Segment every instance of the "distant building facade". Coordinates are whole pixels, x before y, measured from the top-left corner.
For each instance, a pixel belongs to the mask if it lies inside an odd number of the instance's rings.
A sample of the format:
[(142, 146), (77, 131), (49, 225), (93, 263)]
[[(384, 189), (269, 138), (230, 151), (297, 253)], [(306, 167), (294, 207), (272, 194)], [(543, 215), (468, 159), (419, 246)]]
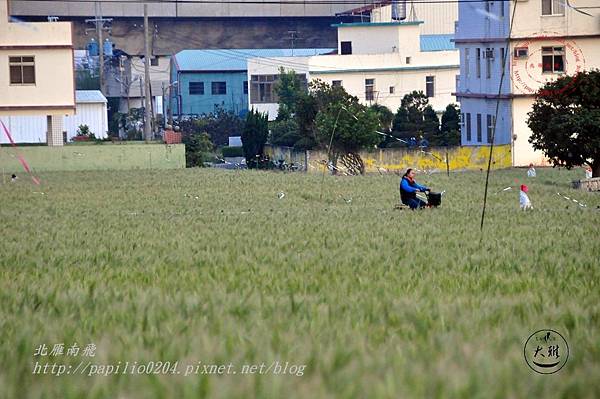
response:
[(315, 54), (331, 51), (331, 49), (252, 49), (235, 50), (221, 49), (219, 50), (185, 50), (172, 57), (167, 110), (167, 115), (176, 118), (209, 114), (219, 108), (243, 116), (248, 110), (250, 86), (247, 71), (247, 59), (260, 57), (266, 60), (283, 56)]
[[(531, 111), (535, 93), (545, 83), (563, 75), (600, 67), (600, 11), (595, 0), (572, 0), (569, 7), (565, 2), (553, 0), (534, 0), (514, 2), (491, 1), (459, 4), (459, 19), (455, 35), (455, 42), (460, 52), (460, 73), (456, 93), (461, 105), (462, 145), (490, 145), (495, 123), (495, 144), (512, 144), (513, 166), (523, 166), (531, 163), (542, 165), (547, 163), (542, 153), (533, 149), (528, 141), (531, 133), (526, 123), (527, 113)], [(505, 75), (500, 88), (503, 65), (505, 69)], [(511, 32), (510, 21), (514, 12), (514, 20)], [(582, 7), (583, 14), (572, 7)], [(498, 109), (496, 122), (496, 105)]]
[[(261, 73), (267, 75), (281, 67), (294, 71), (309, 80), (319, 79), (331, 85), (339, 85), (365, 105), (378, 104), (388, 107), (392, 112), (396, 112), (404, 96), (413, 91), (421, 91), (429, 97), (429, 101), (435, 111), (441, 114), (448, 104), (455, 102), (454, 96), (456, 76), (459, 68), (458, 52), (451, 40), (454, 35), (420, 35), (421, 21), (408, 21), (406, 22), (352, 23), (335, 25), (338, 32), (338, 43), (337, 54), (325, 54), (299, 59), (291, 59), (281, 58), (266, 64), (259, 59), (249, 60), (249, 80), (253, 75)], [(269, 104), (262, 100), (258, 103), (251, 96), (249, 105), (269, 112), (269, 118), (274, 119), (277, 114), (276, 98), (272, 94), (266, 98), (271, 100)]]
[(0, 73), (0, 115), (45, 115), (47, 120), (47, 144), (59, 146), (63, 144), (62, 119), (63, 115), (72, 115), (75, 111), (74, 65), (71, 23), (59, 22), (31, 23), (15, 23), (9, 21), (8, 1), (0, 1), (0, 68), (8, 73)]

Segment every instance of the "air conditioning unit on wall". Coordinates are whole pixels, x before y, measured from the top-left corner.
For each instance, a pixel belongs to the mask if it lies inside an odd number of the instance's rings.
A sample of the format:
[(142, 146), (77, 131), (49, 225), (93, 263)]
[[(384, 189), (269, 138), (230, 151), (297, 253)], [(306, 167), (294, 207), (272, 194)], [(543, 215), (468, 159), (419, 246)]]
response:
[(516, 47), (514, 50), (514, 58), (527, 58), (528, 56), (528, 48), (526, 47)]

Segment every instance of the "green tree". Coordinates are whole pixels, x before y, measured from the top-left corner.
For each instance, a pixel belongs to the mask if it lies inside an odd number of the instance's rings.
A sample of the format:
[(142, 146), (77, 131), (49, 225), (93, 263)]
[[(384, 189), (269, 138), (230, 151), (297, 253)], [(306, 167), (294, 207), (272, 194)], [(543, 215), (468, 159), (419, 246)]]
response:
[[(378, 118), (379, 124), (377, 130), (382, 133), (389, 135), (391, 131), (394, 118), (394, 113), (386, 106), (375, 103), (369, 107), (372, 111), (376, 113)], [(382, 143), (385, 148), (385, 143), (390, 140), (390, 136), (385, 136), (381, 135), (380, 138), (380, 146)]]
[[(414, 91), (404, 96), (394, 118), (392, 126), (392, 135), (406, 141), (412, 137), (417, 137), (423, 134), (425, 128), (433, 129), (432, 125), (433, 119), (430, 118), (428, 126), (424, 122), (425, 109), (429, 106), (428, 99), (422, 91)], [(397, 145), (398, 142), (392, 139), (387, 141), (390, 146)], [(428, 113), (431, 116), (430, 110)]]
[(261, 113), (252, 109), (247, 115), (243, 131), (241, 137), (244, 154), (248, 168), (254, 168), (261, 167), (262, 161), (264, 157), (264, 147), (267, 141), (268, 135), (268, 118), (266, 113)]
[(576, 166), (589, 165), (592, 169), (592, 177), (600, 177), (600, 70), (594, 70), (579, 73), (573, 76), (563, 76), (553, 82), (549, 82), (537, 92), (532, 111), (528, 115), (527, 123), (532, 132), (529, 141), (534, 149), (543, 151), (554, 165), (560, 165), (570, 168)]
[(243, 119), (241, 118), (232, 111), (226, 110), (222, 107), (217, 107), (214, 112), (203, 117), (206, 123), (205, 130), (209, 135), (212, 141), (215, 146), (224, 146), (228, 145), (230, 136), (240, 136), (243, 129), (244, 123)]
[(427, 105), (424, 110), (423, 113), (422, 136), (432, 145), (441, 145), (440, 130), (440, 122), (438, 117), (436, 113), (433, 108), (429, 105)]
[(270, 125), (271, 134), (269, 140), (272, 145), (293, 147), (297, 144), (302, 137), (299, 133), (298, 125), (295, 118), (289, 118), (291, 119), (280, 120), (276, 120), (269, 123)]
[(279, 70), (279, 74), (277, 82), (275, 84), (274, 90), (278, 98), (278, 106), (279, 104), (277, 120), (287, 120), (294, 117), (299, 98), (307, 93), (307, 84), (305, 78), (292, 70), (286, 71), (282, 66)]
[[(316, 98), (307, 93), (297, 99), (295, 119), (298, 126), (298, 131), (299, 139), (294, 146), (299, 149), (308, 150), (316, 147), (317, 145), (315, 130), (315, 119), (319, 109)], [(309, 85), (310, 88), (314, 87), (312, 82)]]
[(98, 68), (92, 69), (79, 69), (75, 70), (75, 80), (76, 90), (100, 90), (100, 86), (99, 73)]
[(194, 132), (194, 133), (183, 135), (182, 140), (185, 146), (186, 167), (197, 167), (195, 166), (205, 167), (204, 162), (207, 162), (210, 158), (210, 153), (213, 151), (214, 147), (210, 137), (206, 132)]
[(381, 138), (376, 132), (379, 125), (378, 113), (359, 103), (357, 98), (349, 95), (342, 87), (332, 87), (322, 82), (316, 82), (311, 93), (320, 107), (315, 120), (316, 134), (316, 140), (320, 147), (328, 151), (330, 160), (335, 166), (340, 158), (347, 167), (350, 162), (360, 173), (364, 173), (364, 165), (357, 153), (362, 149), (374, 146), (380, 142)]
[(454, 146), (460, 144), (461, 135), (460, 126), (460, 110), (456, 104), (449, 104), (446, 108), (442, 116), (441, 127), (442, 145)]

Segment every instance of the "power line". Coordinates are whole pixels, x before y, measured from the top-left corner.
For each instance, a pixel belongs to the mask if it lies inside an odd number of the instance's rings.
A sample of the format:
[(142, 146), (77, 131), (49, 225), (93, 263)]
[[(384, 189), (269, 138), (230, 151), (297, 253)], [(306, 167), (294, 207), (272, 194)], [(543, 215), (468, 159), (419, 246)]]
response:
[(512, 31), (513, 29), (517, 6), (518, 2), (514, 2), (513, 11), (510, 22), (509, 31), (506, 40), (506, 46), (504, 50), (503, 59), (502, 71), (498, 89), (498, 96), (496, 100), (495, 114), (494, 119), (493, 129), (491, 137), (490, 149), (486, 175), (484, 195), (482, 210), (480, 227), (481, 239), (483, 239), (483, 232), (487, 199), (488, 192), (489, 178), (492, 160), (494, 145), (500, 102), (500, 97), (502, 93), (502, 88), (506, 73), (506, 65), (508, 61), (508, 56), (510, 48), (510, 43)]

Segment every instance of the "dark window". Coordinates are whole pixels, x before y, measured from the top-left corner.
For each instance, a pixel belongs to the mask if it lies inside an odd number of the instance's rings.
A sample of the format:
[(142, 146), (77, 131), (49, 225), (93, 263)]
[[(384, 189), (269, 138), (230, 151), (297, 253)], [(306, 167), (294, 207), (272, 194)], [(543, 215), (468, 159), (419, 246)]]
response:
[(491, 73), (492, 65), (494, 58), (494, 49), (492, 48), (487, 48), (485, 52), (486, 64), (486, 78), (489, 79), (491, 78)]
[(435, 93), (435, 77), (433, 76), (426, 76), (426, 96), (429, 97), (434, 97)]
[(22, 85), (31, 84), (35, 84), (35, 65), (33, 56), (18, 56), (16, 57), (9, 57), (10, 80), (10, 84)]
[(390, 86), (389, 88), (389, 92), (390, 94), (394, 94), (395, 92), (395, 86)]
[(244, 81), (243, 84), (243, 94), (248, 94), (248, 81)]
[(476, 50), (476, 76), (477, 78), (481, 78), (481, 50), (482, 49), (478, 48)]
[(350, 41), (342, 41), (340, 44), (341, 50), (341, 54), (343, 55), (352, 54), (352, 42)]
[(211, 87), (211, 91), (212, 95), (225, 95), (226, 93), (226, 82), (212, 82)]
[(342, 80), (333, 80), (332, 83), (332, 87), (342, 87)]
[(542, 71), (545, 73), (560, 73), (564, 72), (564, 47), (542, 47)]
[(156, 57), (152, 58), (151, 58), (150, 62), (151, 66), (159, 66), (159, 59)]
[(495, 127), (494, 125), (495, 123), (495, 116), (493, 115), (489, 115), (488, 113), (487, 118), (487, 141), (488, 143), (492, 143), (492, 138)]
[(472, 140), (471, 127), (471, 115), (470, 113), (466, 113), (466, 122), (465, 120), (466, 126), (466, 140), (470, 142)]
[(375, 79), (365, 79), (365, 97), (367, 101), (372, 101), (374, 100), (375, 86)]
[(204, 83), (202, 82), (189, 82), (189, 86), (188, 89), (189, 95), (203, 95), (204, 93)]
[(477, 142), (481, 143), (482, 141), (482, 116), (481, 114), (477, 114)]

